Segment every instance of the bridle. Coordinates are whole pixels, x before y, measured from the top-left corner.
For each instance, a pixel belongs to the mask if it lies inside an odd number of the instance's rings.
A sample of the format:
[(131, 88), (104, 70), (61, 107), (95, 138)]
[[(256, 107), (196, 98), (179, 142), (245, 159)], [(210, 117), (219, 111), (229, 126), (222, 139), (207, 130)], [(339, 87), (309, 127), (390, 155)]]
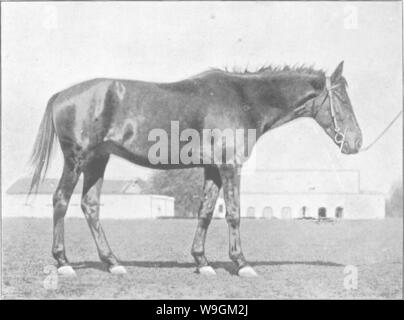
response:
[[(338, 122), (336, 116), (336, 111), (333, 100), (334, 92), (332, 92), (342, 84), (339, 83), (332, 86), (330, 77), (326, 77), (326, 85), (325, 89), (326, 93), (320, 107), (321, 108), (327, 99), (329, 99), (330, 107), (330, 111), (335, 133), (334, 137), (334, 141), (340, 146), (340, 150), (342, 150), (345, 141), (345, 137), (347, 129), (345, 129), (343, 133), (340, 127), (339, 128)], [(307, 108), (307, 102), (294, 110), (295, 113)], [(316, 97), (312, 99), (312, 104), (311, 109), (313, 112)], [(338, 95), (334, 95), (340, 99), (342, 99)]]
[[(344, 145), (347, 128), (342, 133), (337, 121), (336, 116), (336, 111), (334, 106), (333, 97), (333, 93), (339, 100), (343, 99), (333, 92), (336, 88), (340, 87), (341, 83), (333, 85), (332, 86), (330, 77), (326, 77), (326, 94), (321, 104), (319, 110), (325, 102), (329, 97), (330, 105), (330, 109), (331, 117), (333, 122), (335, 135), (334, 136), (334, 141), (340, 145), (340, 150), (341, 152)], [(402, 114), (404, 110), (400, 110), (385, 128), (378, 134), (374, 140), (365, 147), (362, 147), (359, 152), (363, 152), (368, 150), (380, 140), (399, 118)], [(315, 105), (315, 100), (319, 97), (317, 96), (310, 100), (305, 103), (301, 106), (294, 109), (294, 113), (298, 113), (302, 111), (310, 108), (311, 112), (311, 115), (315, 118), (318, 111), (315, 113), (313, 112)], [(311, 101), (311, 107), (306, 107), (310, 101)]]
[(330, 77), (326, 77), (326, 87), (327, 93), (321, 105), (323, 105), (328, 96), (330, 105), (331, 116), (334, 126), (334, 133), (335, 131), (334, 141), (340, 146), (341, 151), (344, 144), (347, 127), (342, 134), (341, 128), (338, 125), (338, 123), (336, 117), (336, 113), (333, 100), (333, 90), (339, 87), (341, 85), (339, 84), (332, 85)]

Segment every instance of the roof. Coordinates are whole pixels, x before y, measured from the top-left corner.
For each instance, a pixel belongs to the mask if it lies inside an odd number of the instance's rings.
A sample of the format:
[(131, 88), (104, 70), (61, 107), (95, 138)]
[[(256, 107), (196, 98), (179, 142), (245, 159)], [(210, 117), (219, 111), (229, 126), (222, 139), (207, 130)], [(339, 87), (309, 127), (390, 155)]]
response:
[[(131, 180), (104, 180), (102, 190), (102, 194), (139, 194), (144, 189), (146, 182), (140, 179), (135, 179)], [(30, 183), (31, 185), (31, 178), (23, 178), (18, 180), (7, 189), (7, 194), (28, 194)], [(59, 180), (57, 179), (46, 179), (39, 185), (37, 194), (53, 194), (58, 184)], [(81, 194), (83, 181), (80, 179), (74, 191), (76, 193)]]

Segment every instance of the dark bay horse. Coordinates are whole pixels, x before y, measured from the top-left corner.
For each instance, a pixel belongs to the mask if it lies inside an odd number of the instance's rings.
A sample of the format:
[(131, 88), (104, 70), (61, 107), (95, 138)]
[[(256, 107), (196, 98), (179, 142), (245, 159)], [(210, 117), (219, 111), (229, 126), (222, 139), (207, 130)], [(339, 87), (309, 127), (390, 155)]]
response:
[[(226, 219), (229, 229), (229, 256), (237, 264), (239, 276), (252, 276), (256, 275), (245, 259), (241, 248), (239, 199), (240, 195), (240, 179), (239, 170), (245, 160), (235, 155), (230, 163), (173, 163), (158, 163), (150, 158), (149, 150), (155, 142), (150, 140), (149, 133), (157, 127), (169, 133), (172, 121), (177, 121), (180, 130), (191, 129), (199, 133), (206, 128), (223, 130), (250, 129), (255, 130), (257, 139), (267, 131), (299, 117), (311, 117), (321, 126), (344, 154), (358, 153), (363, 139), (347, 93), (347, 83), (342, 75), (343, 67), (342, 61), (331, 76), (327, 77), (323, 71), (305, 67), (263, 68), (255, 72), (236, 73), (213, 69), (182, 81), (171, 83), (151, 83), (139, 81), (110, 79), (96, 79), (84, 82), (53, 95), (49, 101), (37, 137), (31, 159), (35, 167), (30, 193), (36, 190), (47, 169), (56, 134), (64, 156), (64, 169), (58, 186), (53, 196), (53, 213), (54, 227), (52, 253), (57, 262), (60, 274), (74, 274), (65, 253), (64, 234), (64, 219), (72, 193), (82, 173), (84, 177), (81, 206), (96, 244), (100, 258), (107, 266), (110, 273), (124, 273), (125, 269), (112, 252), (100, 223), (99, 217), (100, 195), (105, 169), (111, 153), (136, 164), (153, 168), (168, 169), (200, 166), (204, 168), (204, 196), (199, 210), (197, 227), (192, 247), (192, 253), (201, 274), (215, 274), (205, 256), (204, 243), (219, 191), (223, 188), (226, 210)], [(211, 156), (200, 149), (198, 155), (202, 158)], [(221, 143), (208, 146), (214, 149), (222, 148)], [(173, 151), (168, 143), (166, 151), (172, 156)], [(203, 144), (211, 144), (210, 140), (205, 140)]]

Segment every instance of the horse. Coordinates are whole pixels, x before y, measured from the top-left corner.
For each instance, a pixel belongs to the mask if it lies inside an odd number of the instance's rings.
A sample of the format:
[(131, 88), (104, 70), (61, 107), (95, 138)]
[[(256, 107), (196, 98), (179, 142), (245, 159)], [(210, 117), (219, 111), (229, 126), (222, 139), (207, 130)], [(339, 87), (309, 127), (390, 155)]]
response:
[[(57, 263), (59, 275), (75, 275), (74, 270), (66, 257), (64, 239), (64, 219), (72, 193), (82, 173), (83, 183), (81, 207), (95, 242), (100, 259), (112, 274), (127, 273), (111, 250), (100, 222), (100, 197), (105, 169), (111, 154), (125, 159), (135, 164), (155, 169), (170, 169), (200, 167), (204, 169), (203, 195), (198, 214), (197, 226), (191, 250), (198, 272), (203, 275), (215, 275), (205, 255), (205, 239), (219, 193), (223, 189), (229, 235), (229, 257), (236, 264), (238, 276), (251, 277), (257, 275), (244, 256), (241, 246), (240, 233), (240, 169), (248, 157), (233, 156), (228, 163), (205, 162), (193, 163), (176, 162), (160, 163), (148, 152), (153, 145), (149, 133), (158, 127), (168, 132), (172, 121), (177, 121), (181, 130), (192, 129), (199, 133), (206, 129), (255, 129), (257, 139), (270, 130), (300, 117), (312, 117), (344, 154), (355, 154), (361, 149), (362, 135), (347, 92), (347, 82), (343, 75), (343, 60), (329, 77), (324, 71), (305, 66), (287, 67), (266, 66), (257, 70), (240, 72), (217, 69), (211, 69), (181, 81), (166, 83), (148, 82), (121, 79), (99, 78), (83, 82), (55, 94), (49, 99), (32, 152), (31, 160), (34, 170), (29, 194), (36, 192), (39, 184), (45, 176), (57, 136), (63, 155), (64, 163), (62, 175), (53, 196), (53, 237), (52, 254)], [(219, 143), (213, 143), (209, 139), (202, 142), (215, 149), (225, 148)], [(213, 157), (202, 148), (198, 156), (202, 158)], [(176, 153), (167, 144), (168, 154)]]

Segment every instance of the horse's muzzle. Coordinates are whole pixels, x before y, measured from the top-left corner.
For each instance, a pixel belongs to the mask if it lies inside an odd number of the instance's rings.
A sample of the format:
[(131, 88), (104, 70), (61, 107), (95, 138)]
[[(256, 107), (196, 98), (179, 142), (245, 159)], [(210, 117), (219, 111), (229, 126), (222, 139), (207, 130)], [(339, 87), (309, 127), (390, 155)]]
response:
[(343, 145), (341, 149), (341, 152), (344, 154), (355, 154), (359, 152), (362, 146), (362, 138), (360, 137), (356, 139), (355, 139), (353, 143), (351, 144), (347, 141), (342, 141)]

